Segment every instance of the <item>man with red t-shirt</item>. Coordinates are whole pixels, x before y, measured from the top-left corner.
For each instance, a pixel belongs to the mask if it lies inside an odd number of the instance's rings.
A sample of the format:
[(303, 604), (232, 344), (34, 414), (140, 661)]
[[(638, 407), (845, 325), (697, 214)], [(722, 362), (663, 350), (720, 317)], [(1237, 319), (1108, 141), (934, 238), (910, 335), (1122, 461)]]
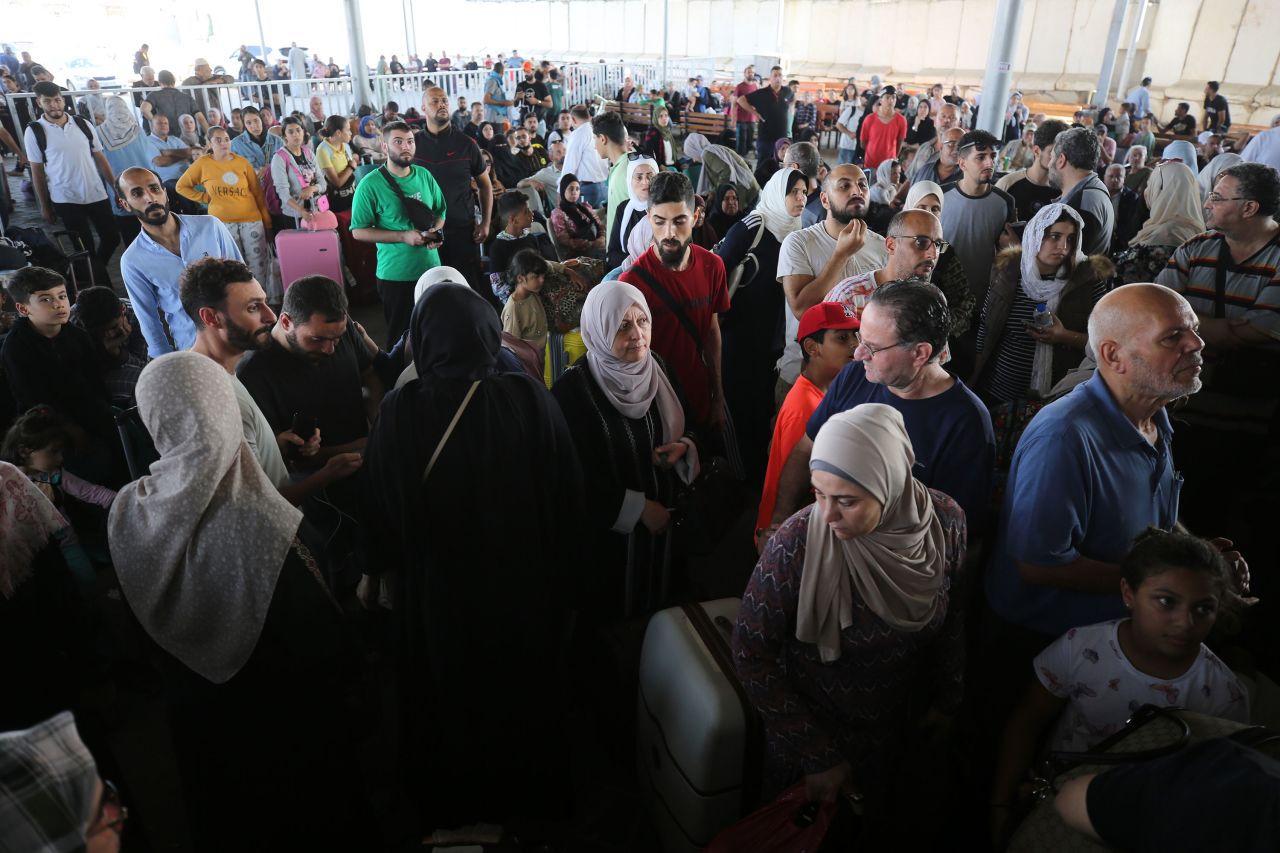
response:
[(895, 109), (896, 94), (891, 86), (881, 94), (875, 113), (865, 118), (859, 132), (865, 151), (864, 164), (867, 169), (876, 169), (883, 160), (897, 158), (899, 148), (906, 136), (907, 127), (905, 118)]
[(736, 152), (744, 157), (749, 156), (754, 138), (754, 125), (757, 118), (755, 112), (748, 107), (743, 107), (740, 100), (756, 91), (758, 87), (755, 81), (754, 65), (748, 65), (744, 70), (743, 80), (735, 88), (730, 106), (735, 118), (736, 136)]
[(730, 309), (724, 265), (718, 256), (693, 244), (694, 191), (687, 177), (677, 172), (661, 172), (650, 182), (648, 216), (653, 234), (653, 244), (620, 279), (643, 291), (652, 314), (652, 349), (669, 363), (680, 381), (694, 424), (719, 430), (724, 418), (723, 391), (721, 379), (721, 338), (718, 315)]

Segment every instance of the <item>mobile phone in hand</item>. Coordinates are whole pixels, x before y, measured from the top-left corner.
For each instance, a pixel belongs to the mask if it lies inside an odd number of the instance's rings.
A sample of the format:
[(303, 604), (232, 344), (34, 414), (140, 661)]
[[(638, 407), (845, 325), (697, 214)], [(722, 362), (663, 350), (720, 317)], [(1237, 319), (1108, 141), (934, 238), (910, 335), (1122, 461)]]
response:
[(317, 425), (315, 416), (296, 412), (292, 414), (291, 431), (305, 442), (311, 439), (317, 430)]

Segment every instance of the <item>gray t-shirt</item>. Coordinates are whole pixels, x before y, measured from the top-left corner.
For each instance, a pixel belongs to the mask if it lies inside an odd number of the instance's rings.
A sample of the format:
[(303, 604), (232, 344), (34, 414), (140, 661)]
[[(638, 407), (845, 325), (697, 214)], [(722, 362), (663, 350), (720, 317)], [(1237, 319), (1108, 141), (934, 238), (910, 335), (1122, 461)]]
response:
[(966, 195), (957, 183), (945, 190), (941, 218), (944, 239), (951, 243), (951, 247), (964, 270), (977, 304), (982, 306), (988, 289), (998, 240), (1006, 223), (1016, 222), (1016, 204), (1009, 194), (993, 186), (988, 194), (978, 197)]
[(1087, 256), (1109, 254), (1112, 235), (1115, 223), (1115, 216), (1109, 192), (1102, 180), (1093, 173), (1080, 182), (1067, 194), (1058, 200), (1080, 213), (1084, 226), (1084, 233), (1081, 248)]
[[(777, 270), (777, 280), (781, 283), (784, 277), (791, 275), (818, 276), (834, 253), (837, 241), (827, 233), (824, 221), (787, 235), (781, 246)], [(888, 256), (883, 237), (868, 229), (863, 247), (847, 260), (840, 280), (865, 272), (884, 268), (887, 264)], [(802, 360), (800, 347), (796, 339), (799, 329), (799, 320), (787, 305), (783, 305), (786, 324), (786, 345), (778, 366), (782, 378), (789, 383), (794, 383), (799, 374)]]
[(278, 488), (290, 482), (290, 477), (271, 426), (248, 391), (238, 378), (232, 375), (231, 379), (239, 408), (245, 440), (270, 481)]

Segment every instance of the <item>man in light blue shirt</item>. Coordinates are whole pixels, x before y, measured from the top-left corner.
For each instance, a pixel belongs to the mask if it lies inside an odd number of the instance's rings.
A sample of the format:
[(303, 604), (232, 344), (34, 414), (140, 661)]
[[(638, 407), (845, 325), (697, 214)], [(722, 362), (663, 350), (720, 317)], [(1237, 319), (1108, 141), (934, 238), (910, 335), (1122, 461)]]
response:
[(1036, 414), (1018, 443), (1007, 479), (996, 551), (986, 576), (986, 593), (993, 612), (1001, 621), (1038, 638), (1041, 648), (1069, 629), (1123, 616), (1119, 564), (1139, 534), (1153, 526), (1169, 531), (1177, 523), (1182, 479), (1174, 467), (1171, 443), (1174, 434), (1165, 407), (1171, 401), (1198, 392), (1204, 342), (1196, 333), (1199, 322), (1185, 298), (1156, 284), (1133, 284), (1118, 288), (1099, 301), (1089, 320), (1089, 344), (1098, 361), (1097, 374)]
[(513, 103), (506, 95), (503, 83), (504, 66), (499, 62), (494, 64), (492, 71), (485, 81), (483, 95), (483, 102), (485, 106), (485, 121), (496, 123), (499, 131), (503, 129), (507, 121), (508, 109)]
[(1134, 105), (1135, 109), (1134, 114), (1138, 119), (1145, 118), (1150, 112), (1150, 96), (1149, 87), (1153, 78), (1147, 77), (1142, 80), (1141, 85), (1130, 91), (1126, 97), (1125, 101)]
[(197, 337), (196, 325), (183, 309), (179, 292), (180, 277), (187, 265), (208, 256), (243, 261), (241, 252), (226, 227), (213, 216), (175, 214), (170, 212), (167, 193), (156, 173), (142, 168), (131, 168), (122, 173), (117, 180), (117, 191), (123, 204), (141, 222), (141, 232), (121, 258), (121, 275), (152, 358), (174, 351), (190, 349)]
[(181, 177), (189, 166), (191, 152), (187, 143), (177, 136), (170, 135), (169, 120), (162, 114), (156, 114), (151, 121), (152, 132), (148, 135), (147, 140), (151, 148), (152, 160), (151, 170), (157, 174), (163, 182), (175, 181)]

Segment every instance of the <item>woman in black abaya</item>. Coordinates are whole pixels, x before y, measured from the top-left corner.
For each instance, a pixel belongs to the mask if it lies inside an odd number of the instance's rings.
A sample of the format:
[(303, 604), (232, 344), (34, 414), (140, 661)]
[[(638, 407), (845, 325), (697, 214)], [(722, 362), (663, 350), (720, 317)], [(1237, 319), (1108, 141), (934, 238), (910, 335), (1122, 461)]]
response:
[[(560, 668), (575, 558), (581, 491), (580, 465), (563, 416), (545, 388), (526, 375), (494, 372), (501, 334), (497, 314), (469, 287), (444, 283), (431, 288), (415, 306), (410, 325), (418, 379), (387, 395), (369, 440), (365, 465), (372, 480), (374, 565), (391, 575), (399, 690), (400, 738), (403, 770), (426, 829), (531, 816), (561, 817), (570, 803), (564, 741), (557, 736), (564, 714), (564, 686)], [(440, 443), (461, 408), (455, 429)]]

